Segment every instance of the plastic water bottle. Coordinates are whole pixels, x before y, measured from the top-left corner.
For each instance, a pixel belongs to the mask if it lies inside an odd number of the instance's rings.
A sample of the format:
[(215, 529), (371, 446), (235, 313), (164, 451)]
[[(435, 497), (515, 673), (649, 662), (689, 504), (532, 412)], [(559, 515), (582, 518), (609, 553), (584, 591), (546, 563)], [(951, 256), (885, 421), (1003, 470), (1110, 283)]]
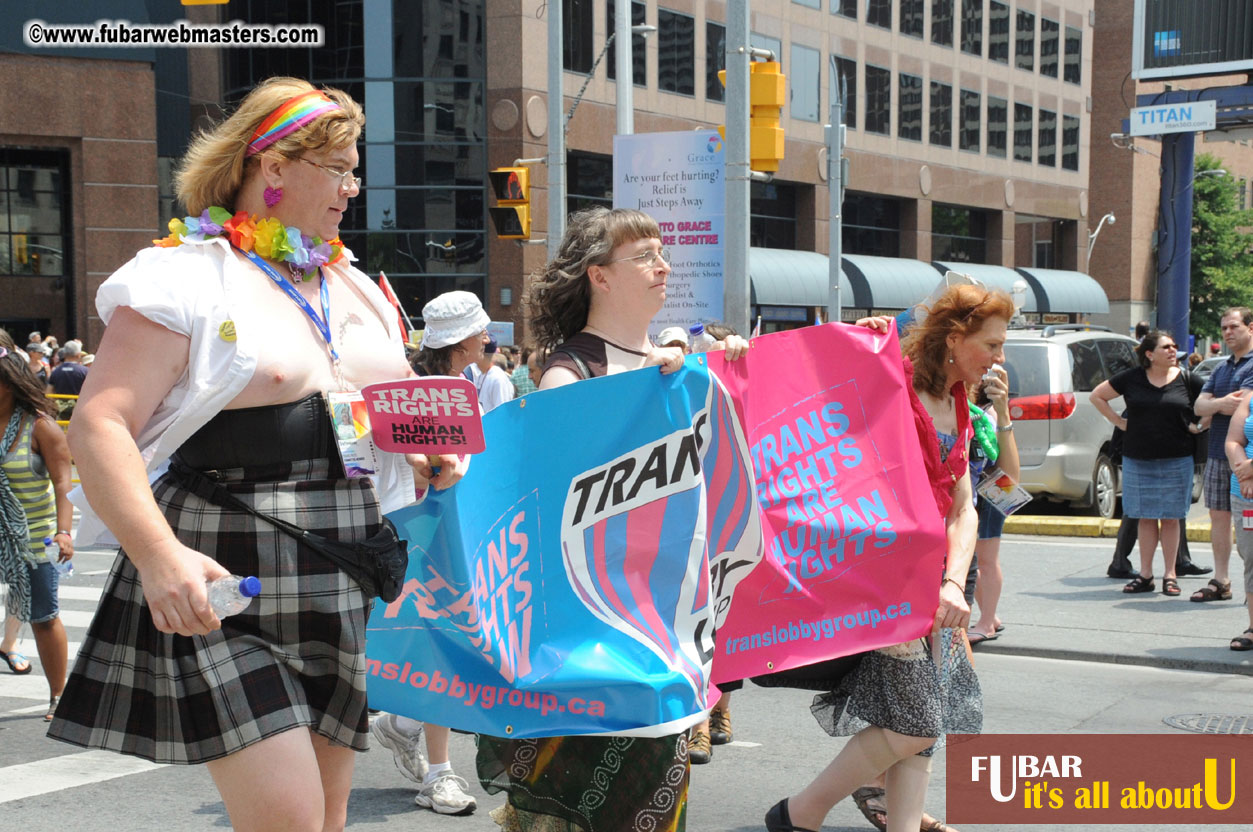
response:
[(708, 351), (715, 345), (716, 341), (713, 336), (707, 333), (702, 323), (697, 323), (689, 328), (690, 337), (691, 353), (702, 353)]
[(45, 537), (43, 541), (45, 548), (45, 559), (54, 566), (60, 580), (64, 580), (73, 576), (73, 566), (72, 561), (59, 562), (61, 551), (59, 545), (55, 543), (51, 537)]
[(236, 614), (244, 610), (261, 591), (261, 582), (254, 576), (242, 577), (233, 575), (207, 582), (207, 586), (209, 601), (214, 612), (219, 618)]

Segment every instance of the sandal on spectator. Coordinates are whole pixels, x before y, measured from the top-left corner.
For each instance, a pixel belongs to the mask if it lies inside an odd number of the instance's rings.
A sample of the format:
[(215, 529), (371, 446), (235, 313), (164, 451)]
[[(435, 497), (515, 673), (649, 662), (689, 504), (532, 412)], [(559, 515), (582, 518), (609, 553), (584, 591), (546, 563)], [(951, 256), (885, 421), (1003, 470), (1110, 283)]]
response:
[(1164, 578), (1162, 584), (1162, 594), (1168, 596), (1179, 596), (1181, 593), (1177, 580), (1173, 578)]
[(859, 788), (853, 791), (851, 795), (856, 805), (868, 822), (881, 832), (886, 832), (886, 814), (885, 791), (881, 788), (868, 786)]
[(1222, 582), (1216, 579), (1212, 579), (1201, 589), (1196, 591), (1190, 596), (1190, 600), (1194, 602), (1203, 602), (1219, 600), (1230, 600), (1232, 597), (1230, 580)]
[(1122, 592), (1128, 594), (1152, 592), (1155, 590), (1155, 583), (1152, 577), (1138, 576), (1124, 586)]
[(1253, 634), (1253, 627), (1245, 630), (1243, 634), (1232, 639), (1230, 645), (1230, 649), (1234, 651), (1244, 651), (1253, 650), (1253, 639), (1249, 636)]
[(957, 832), (957, 830), (934, 818), (924, 813), (922, 817), (920, 828), (920, 832)]
[(8, 652), (0, 651), (0, 659), (6, 662), (12, 673), (19, 675), (31, 673), (32, 667), (28, 659), (22, 654), (15, 652)]

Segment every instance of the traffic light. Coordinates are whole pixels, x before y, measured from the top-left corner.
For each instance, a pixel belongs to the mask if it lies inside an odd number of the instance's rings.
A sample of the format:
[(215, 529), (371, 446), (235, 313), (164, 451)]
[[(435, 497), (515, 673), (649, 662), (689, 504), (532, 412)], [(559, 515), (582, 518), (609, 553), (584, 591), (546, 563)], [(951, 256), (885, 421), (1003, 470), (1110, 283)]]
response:
[(781, 110), (785, 98), (786, 78), (780, 71), (780, 63), (772, 61), (751, 63), (750, 90), (751, 120), (750, 133), (750, 168), (757, 171), (776, 172), (784, 155), (784, 129), (780, 126)]
[(529, 169), (525, 167), (503, 167), (489, 171), (489, 179), (496, 196), (498, 206), (489, 210), (499, 238), (525, 240), (530, 238), (531, 226), (529, 195)]
[[(780, 123), (786, 88), (786, 76), (781, 73), (779, 62), (768, 61), (750, 63), (750, 168), (755, 171), (776, 172), (779, 168), (779, 161), (784, 158), (784, 131)], [(724, 88), (726, 83), (726, 70), (719, 70), (718, 77)], [(718, 132), (725, 141), (725, 125), (718, 125)]]

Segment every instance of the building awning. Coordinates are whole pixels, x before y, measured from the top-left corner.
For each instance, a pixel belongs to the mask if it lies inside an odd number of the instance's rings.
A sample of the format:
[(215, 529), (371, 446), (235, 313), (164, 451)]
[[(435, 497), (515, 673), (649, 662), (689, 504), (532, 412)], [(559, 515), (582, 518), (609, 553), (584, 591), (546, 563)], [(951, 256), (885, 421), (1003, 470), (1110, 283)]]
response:
[[(805, 251), (753, 247), (749, 249), (750, 303), (754, 305), (777, 306), (827, 307), (829, 295), (829, 261), (826, 255)], [(845, 305), (854, 305), (848, 301), (855, 293), (846, 274), (841, 274), (841, 293)]]
[(1034, 268), (1020, 268), (1015, 270), (1030, 282), (1037, 298), (1040, 312), (1091, 314), (1109, 314), (1108, 297), (1100, 284), (1089, 275), (1076, 271)]
[(935, 261), (931, 264), (942, 275), (949, 270), (969, 275), (978, 280), (990, 289), (999, 289), (1011, 295), (1015, 281), (1025, 280), (1029, 287), (1022, 312), (1036, 312), (1049, 311), (1042, 308), (1042, 301), (1036, 281), (1026, 275), (1007, 267), (972, 263)]
[(939, 281), (935, 269), (926, 263), (913, 259), (860, 255), (846, 255), (842, 258), (844, 271), (848, 274), (853, 286), (854, 299), (845, 305), (862, 309), (901, 310), (908, 308), (925, 299), (934, 289)]

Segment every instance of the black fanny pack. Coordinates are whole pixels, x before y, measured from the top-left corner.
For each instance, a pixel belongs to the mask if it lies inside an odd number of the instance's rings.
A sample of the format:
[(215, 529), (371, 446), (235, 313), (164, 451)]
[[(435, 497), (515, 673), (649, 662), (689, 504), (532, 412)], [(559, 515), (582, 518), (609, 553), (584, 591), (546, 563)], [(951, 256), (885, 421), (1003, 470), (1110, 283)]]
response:
[(369, 596), (377, 596), (387, 604), (399, 598), (408, 565), (408, 543), (400, 538), (393, 523), (384, 516), (380, 530), (365, 541), (350, 543), (331, 540), (274, 517), (257, 511), (229, 492), (225, 487), (184, 463), (177, 456), (171, 459), (170, 471), (186, 489), (209, 502), (222, 508), (233, 508), (253, 515), (298, 540), (334, 564), (356, 581)]

